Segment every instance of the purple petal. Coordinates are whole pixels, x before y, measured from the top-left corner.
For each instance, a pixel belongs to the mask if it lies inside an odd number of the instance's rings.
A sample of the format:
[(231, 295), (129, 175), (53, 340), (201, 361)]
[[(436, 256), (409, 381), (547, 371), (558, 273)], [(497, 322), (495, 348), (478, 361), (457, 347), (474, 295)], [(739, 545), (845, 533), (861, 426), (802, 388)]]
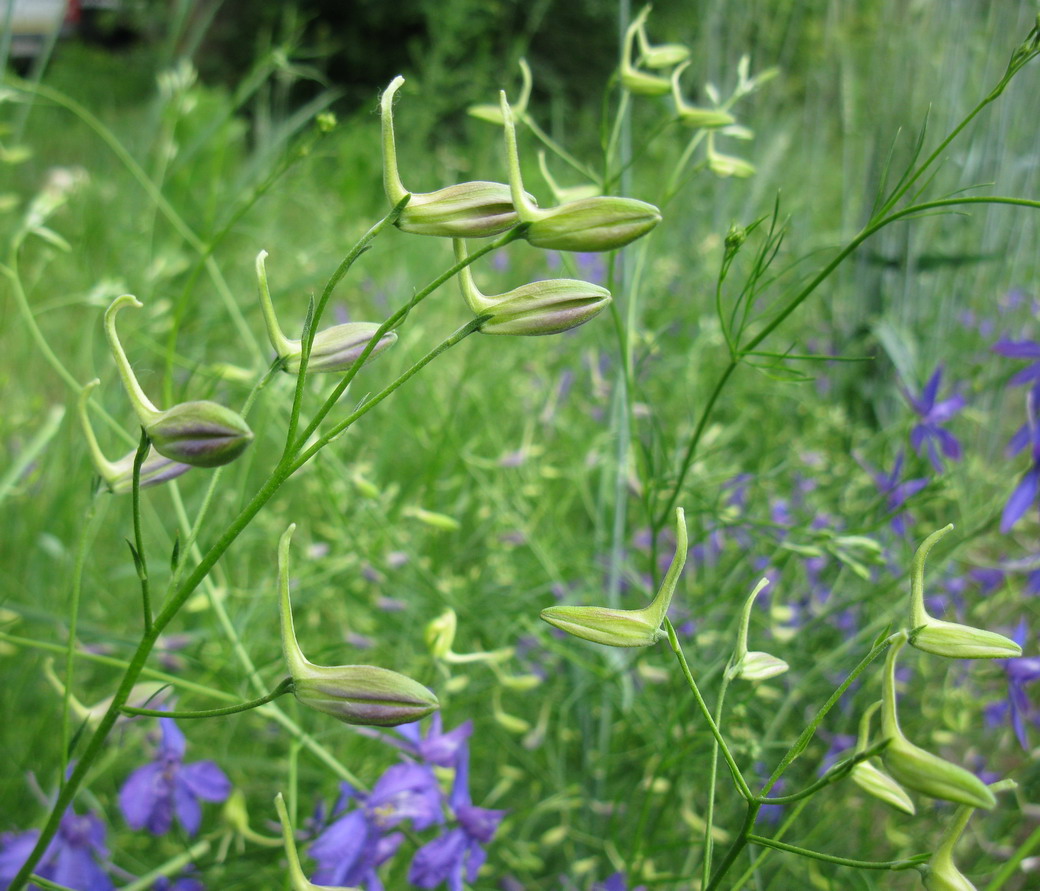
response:
[(1009, 386), (1020, 386), (1030, 382), (1040, 380), (1040, 363), (1035, 363), (1015, 373), (1009, 380)]
[(966, 401), (961, 395), (954, 395), (948, 399), (936, 404), (929, 413), (928, 420), (933, 423), (942, 423), (950, 419), (962, 410), (966, 405)]
[(940, 445), (945, 456), (954, 460), (960, 460), (962, 454), (960, 442), (950, 433), (944, 429), (938, 427), (934, 429), (934, 435)]
[(1005, 450), (1006, 457), (1013, 457), (1023, 450), (1029, 442), (1030, 438), (1030, 430), (1028, 424), (1023, 424), (1016, 432), (1009, 441)]
[(432, 731), (420, 745), (420, 751), (424, 760), (442, 767), (449, 767), (456, 761), (459, 749), (472, 734), (473, 726), (472, 720), (468, 720), (448, 733), (433, 735)]
[(14, 877), (28, 858), (34, 848), (39, 835), (39, 830), (34, 829), (16, 835), (5, 833), (0, 839), (0, 882), (6, 886)]
[(447, 879), (452, 871), (456, 870), (461, 874), (462, 859), (467, 845), (466, 837), (462, 829), (454, 829), (422, 846), (416, 853), (409, 870), (408, 878), (409, 882), (419, 888), (432, 889)]
[(186, 748), (186, 739), (172, 718), (162, 718), (158, 720), (162, 731), (162, 752), (166, 757), (177, 760), (182, 759)]
[(178, 820), (189, 836), (194, 836), (198, 831), (201, 821), (201, 809), (198, 800), (187, 785), (181, 782), (178, 777), (174, 782), (174, 807)]
[(891, 492), (888, 499), (888, 505), (890, 510), (896, 509), (902, 506), (909, 499), (928, 486), (930, 479), (926, 478), (920, 478), (907, 481), (895, 487)]
[[(151, 763), (135, 770), (128, 778), (119, 792), (119, 805), (128, 824), (132, 829), (140, 830), (147, 824), (161, 799), (168, 795), (168, 785), (164, 779), (162, 765), (155, 763)], [(161, 835), (170, 828), (167, 822), (166, 828), (156, 833)]]
[(1040, 467), (1034, 467), (1025, 474), (1006, 504), (1002, 516), (1000, 530), (1002, 534), (1007, 534), (1025, 513), (1036, 498), (1040, 482)]
[(925, 413), (930, 412), (934, 406), (936, 397), (939, 389), (942, 375), (942, 367), (940, 366), (934, 373), (925, 386), (922, 392), (920, 403), (924, 408)]
[(461, 808), (471, 805), (471, 798), (468, 786), (469, 766), (469, 751), (468, 746), (464, 746), (459, 749), (456, 765), (455, 775), (449, 801), (452, 810), (457, 813)]
[(475, 882), (480, 868), (487, 859), (487, 855), (483, 848), (479, 844), (471, 843), (468, 848), (466, 859), (466, 877), (470, 883)]
[(94, 860), (88, 848), (65, 845), (59, 850), (54, 867), (49, 877), (53, 882), (82, 891), (113, 891), (113, 883)]
[(459, 823), (469, 838), (474, 839), (484, 844), (490, 842), (507, 812), (503, 810), (494, 810), (470, 806), (463, 806), (455, 810)]
[(209, 802), (221, 802), (226, 800), (232, 789), (232, 784), (222, 770), (213, 761), (202, 761), (181, 766), (178, 775), (179, 780), (197, 797)]
[(368, 846), (370, 827), (362, 811), (355, 810), (338, 820), (325, 830), (308, 849), (309, 855), (320, 863), (320, 868), (314, 879), (315, 883), (324, 884), (334, 883), (342, 884), (345, 875), (355, 864)]
[(1040, 359), (1040, 343), (1026, 340), (1016, 341), (1002, 339), (992, 346), (993, 351), (1010, 358), (1023, 359)]

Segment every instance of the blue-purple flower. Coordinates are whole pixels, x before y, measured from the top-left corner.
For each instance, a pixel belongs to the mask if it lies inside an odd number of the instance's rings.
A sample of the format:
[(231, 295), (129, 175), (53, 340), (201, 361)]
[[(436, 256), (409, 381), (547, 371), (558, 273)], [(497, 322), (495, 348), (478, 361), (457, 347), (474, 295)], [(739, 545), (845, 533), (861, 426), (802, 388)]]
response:
[[(986, 709), (987, 720), (991, 727), (1002, 723), (1005, 717), (1009, 718), (1017, 738), (1024, 750), (1029, 750), (1025, 722), (1033, 709), (1025, 687), (1040, 679), (1040, 657), (1024, 657), (996, 660), (1002, 665), (1008, 684), (1008, 690), (1006, 699), (994, 703)], [(1025, 647), (1027, 634), (1026, 623), (1022, 619), (1011, 636), (1020, 647)]]
[(153, 762), (135, 770), (119, 792), (119, 805), (129, 825), (135, 830), (143, 828), (156, 835), (163, 835), (170, 830), (175, 817), (188, 835), (192, 836), (198, 831), (201, 821), (201, 807), (198, 801), (223, 802), (230, 794), (231, 784), (224, 772), (212, 761), (202, 761), (189, 764), (182, 763), (186, 747), (185, 737), (171, 718), (160, 718), (161, 740)]
[(464, 744), (458, 748), (452, 789), (448, 802), (458, 824), (444, 834), (424, 845), (417, 851), (410, 868), (408, 878), (415, 887), (431, 890), (446, 881), (449, 891), (463, 891), (463, 875), (470, 884), (475, 881), (478, 872), (487, 857), (483, 846), (491, 841), (507, 811), (473, 807), (469, 787), (469, 746)]
[[(58, 831), (47, 848), (35, 871), (40, 877), (79, 891), (112, 891), (114, 885), (99, 863), (108, 855), (105, 846), (105, 826), (95, 814), (77, 815), (70, 807), (61, 818)], [(28, 858), (39, 837), (39, 831), (35, 829), (19, 834), (5, 833), (0, 836), (0, 886), (6, 888)], [(39, 885), (29, 885), (31, 891), (39, 891)]]
[[(1002, 533), (1008, 533), (1035, 501), (1040, 490), (1040, 415), (1040, 384), (1033, 387), (1027, 396), (1027, 422), (1020, 432), (1025, 432), (1024, 438), (1016, 434), (1010, 445), (1009, 451), (1017, 452), (1026, 445), (1030, 446), (1031, 464), (1008, 499), (1003, 510), (1000, 529)], [(1016, 440), (1023, 441), (1016, 445)]]
[(964, 408), (966, 401), (958, 393), (945, 400), (937, 401), (943, 370), (940, 366), (926, 384), (920, 396), (916, 397), (904, 389), (904, 394), (920, 420), (911, 431), (911, 444), (919, 455), (925, 447), (930, 462), (937, 473), (941, 473), (944, 468), (938, 452), (952, 460), (959, 460), (962, 452), (960, 443), (952, 434), (941, 426)]
[(904, 454), (901, 449), (896, 458), (891, 471), (887, 473), (877, 470), (861, 460), (860, 465), (870, 474), (879, 492), (885, 499), (886, 507), (890, 515), (890, 523), (893, 530), (901, 536), (906, 534), (909, 514), (902, 510), (907, 501), (926, 487), (930, 481), (927, 477), (901, 481), (904, 458)]
[(440, 789), (430, 768), (414, 764), (396, 764), (387, 770), (367, 796), (342, 783), (342, 794), (336, 809), (338, 815), (352, 802), (358, 805), (328, 826), (307, 850), (319, 864), (311, 880), (318, 885), (363, 886), (370, 891), (382, 891), (383, 887), (376, 870), (393, 857), (404, 838), (401, 833), (388, 831), (405, 821), (410, 821), (414, 830), (421, 831), (442, 821)]

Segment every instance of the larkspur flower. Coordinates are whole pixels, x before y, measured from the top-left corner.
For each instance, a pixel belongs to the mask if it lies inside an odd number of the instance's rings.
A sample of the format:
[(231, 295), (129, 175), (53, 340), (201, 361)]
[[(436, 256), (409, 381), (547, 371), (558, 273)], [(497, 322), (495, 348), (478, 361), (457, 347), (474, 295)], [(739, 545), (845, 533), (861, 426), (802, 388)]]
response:
[(944, 468), (938, 452), (955, 461), (960, 459), (962, 452), (960, 443), (950, 432), (941, 426), (962, 410), (967, 403), (961, 395), (956, 394), (945, 400), (937, 401), (943, 370), (941, 365), (927, 382), (919, 398), (904, 389), (904, 394), (920, 420), (911, 431), (911, 444), (919, 455), (925, 447), (930, 462), (937, 473), (941, 473)]
[[(34, 871), (36, 875), (77, 891), (113, 891), (113, 883), (98, 862), (107, 856), (105, 845), (106, 829), (100, 818), (93, 814), (77, 815), (70, 807), (62, 817), (58, 831)], [(5, 833), (0, 836), (0, 885), (6, 888), (28, 858), (39, 837), (39, 830), (34, 829), (20, 834)], [(39, 885), (28, 885), (30, 891), (39, 891)]]
[(902, 509), (906, 502), (926, 487), (930, 481), (927, 477), (901, 481), (905, 453), (901, 450), (896, 457), (891, 471), (887, 473), (878, 470), (859, 459), (860, 466), (871, 476), (880, 494), (884, 497), (886, 507), (890, 515), (891, 528), (899, 535), (905, 536), (910, 515)]
[(427, 763), (442, 767), (450, 767), (456, 763), (461, 749), (466, 746), (466, 742), (473, 732), (473, 722), (469, 719), (447, 733), (442, 731), (442, 719), (440, 713), (434, 713), (425, 735), (421, 731), (419, 722), (398, 726), (395, 730), (406, 739), (404, 743), (394, 743)]
[(1009, 358), (1026, 360), (1032, 363), (1017, 372), (1009, 381), (1009, 385), (1014, 386), (1040, 382), (1040, 343), (1033, 341), (1024, 340), (1018, 341), (1001, 339), (991, 349), (1001, 355)]
[(223, 802), (231, 792), (231, 784), (224, 772), (212, 761), (201, 761), (188, 764), (182, 763), (186, 747), (185, 737), (171, 718), (160, 718), (161, 741), (153, 762), (135, 770), (119, 792), (119, 805), (130, 827), (136, 830), (143, 828), (156, 835), (163, 835), (170, 830), (175, 817), (189, 836), (195, 835), (201, 823), (201, 807), (198, 801)]
[[(1026, 657), (1022, 657), (997, 660), (1002, 665), (1007, 681), (1008, 689), (1006, 698), (990, 705), (986, 710), (987, 723), (992, 727), (1004, 723), (1005, 717), (1009, 718), (1017, 739), (1025, 751), (1029, 750), (1026, 728), (1026, 719), (1034, 711), (1025, 686), (1040, 680), (1040, 656)], [(1026, 622), (1022, 619), (1011, 636), (1019, 646), (1025, 646), (1027, 634)]]
[(448, 802), (457, 822), (457, 826), (423, 846), (416, 853), (409, 870), (408, 881), (418, 888), (432, 889), (446, 881), (449, 891), (463, 891), (463, 875), (470, 884), (475, 881), (478, 872), (487, 857), (483, 847), (491, 841), (506, 814), (505, 810), (492, 810), (473, 806), (469, 788), (469, 746), (465, 743), (458, 747), (452, 790)]
[(357, 805), (327, 827), (307, 851), (319, 864), (311, 879), (316, 885), (363, 886), (369, 891), (382, 891), (383, 885), (376, 870), (393, 857), (404, 838), (402, 833), (389, 831), (403, 822), (410, 821), (415, 831), (422, 831), (442, 821), (440, 789), (430, 768), (414, 764), (398, 764), (390, 767), (376, 783), (369, 795), (362, 794), (344, 782), (336, 813), (340, 815), (351, 802)]
[(1026, 428), (1031, 460), (1030, 466), (1019, 482), (1006, 503), (1002, 514), (1000, 531), (1006, 535), (1022, 517), (1040, 494), (1040, 418), (1036, 417), (1040, 400), (1035, 399), (1032, 390), (1027, 397), (1028, 417)]

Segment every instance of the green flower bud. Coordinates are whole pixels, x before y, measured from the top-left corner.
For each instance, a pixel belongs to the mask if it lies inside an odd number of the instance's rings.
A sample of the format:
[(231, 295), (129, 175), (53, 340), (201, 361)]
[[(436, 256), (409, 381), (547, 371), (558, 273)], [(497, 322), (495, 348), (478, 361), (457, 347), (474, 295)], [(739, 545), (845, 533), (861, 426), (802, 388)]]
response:
[[(903, 788), (893, 779), (878, 768), (872, 758), (855, 764), (850, 771), (851, 779), (867, 793), (900, 810), (911, 815), (915, 814), (916, 810), (913, 802)], [(879, 700), (866, 710), (860, 721), (859, 734), (855, 751), (857, 755), (868, 748), (870, 722), (873, 715), (882, 704)]]
[[(606, 289), (580, 280), (562, 279), (548, 280), (530, 283), (500, 295), (485, 296), (476, 287), (470, 267), (466, 266), (459, 274), (460, 286), (467, 303), (475, 314), (490, 316), (479, 328), (482, 333), (490, 334), (535, 336), (559, 333), (581, 325), (600, 313), (611, 301), (611, 295)], [(461, 262), (467, 257), (463, 240), (455, 239), (456, 258)]]
[[(413, 194), (395, 224), (402, 230), (418, 234), (448, 237), (484, 237), (498, 234), (514, 226), (518, 221), (509, 186), (501, 183), (476, 181), (454, 185), (434, 192)], [(409, 193), (403, 186), (398, 172), (392, 111), (393, 96), (405, 80), (398, 75), (382, 95), (381, 106), (383, 144), (384, 186), (388, 201), (395, 206)]]
[(557, 606), (543, 609), (540, 615), (544, 621), (570, 634), (589, 641), (615, 647), (636, 647), (653, 645), (665, 634), (661, 627), (671, 601), (678, 579), (686, 560), (688, 544), (683, 508), (677, 508), (676, 513), (676, 550), (661, 588), (650, 605), (640, 610), (626, 610), (603, 607)]
[(996, 804), (994, 794), (978, 777), (961, 767), (922, 749), (907, 740), (900, 729), (896, 710), (895, 673), (896, 656), (906, 641), (906, 633), (900, 633), (890, 647), (886, 661), (882, 705), (882, 733), (888, 744), (882, 754), (882, 759), (891, 776), (903, 786), (931, 797), (991, 810)]
[(685, 62), (672, 73), (670, 84), (677, 116), (683, 125), (692, 128), (710, 129), (726, 126), (734, 123), (735, 119), (728, 113), (721, 109), (705, 109), (688, 104), (682, 94), (679, 82), (680, 75), (688, 67), (689, 63)]
[[(136, 449), (114, 462), (107, 460), (101, 451), (88, 416), (87, 404), (92, 392), (101, 382), (95, 378), (82, 389), (78, 404), (81, 423), (95, 469), (113, 494), (126, 494), (132, 492), (133, 469), (136, 456)], [(152, 445), (146, 455), (140, 471), (140, 486), (144, 488), (157, 485), (179, 476), (190, 470), (191, 466), (160, 455)]]
[(633, 46), (636, 36), (642, 29), (650, 7), (646, 7), (632, 22), (626, 31), (622, 53), (622, 59), (620, 77), (622, 87), (627, 91), (635, 95), (654, 96), (662, 96), (667, 94), (670, 88), (669, 81), (664, 78), (639, 70), (632, 64)]
[[(521, 58), (519, 62), (522, 79), (522, 84), (519, 98), (517, 102), (511, 106), (514, 115), (518, 118), (522, 119), (526, 112), (532, 85), (532, 77), (531, 70), (525, 59)], [(472, 106), (466, 111), (471, 116), (499, 126), (503, 124), (502, 110), (498, 104), (482, 104)]]
[(376, 726), (395, 726), (420, 720), (440, 707), (437, 697), (425, 687), (412, 679), (391, 670), (368, 665), (317, 666), (305, 658), (295, 636), (288, 585), (288, 553), (290, 540), (295, 527), (293, 523), (280, 539), (278, 555), (280, 599), (281, 637), (284, 655), (294, 684), (293, 692), (300, 702), (349, 724)]
[(501, 99), (513, 202), (521, 222), (529, 224), (524, 233), (526, 240), (534, 246), (547, 249), (583, 252), (610, 251), (624, 246), (652, 230), (661, 220), (660, 210), (652, 204), (634, 199), (611, 196), (590, 197), (548, 209), (539, 209), (523, 190), (514, 123), (503, 92)]
[[(355, 322), (334, 326), (317, 332), (313, 340), (308, 365), (308, 372), (329, 373), (347, 371), (362, 353), (381, 326), (377, 323)], [(287, 338), (282, 331), (276, 317), (268, 286), (265, 264), (267, 252), (262, 250), (256, 258), (256, 269), (261, 305), (270, 341), (277, 354), (283, 361), (283, 370), (295, 374), (299, 372), (302, 355), (302, 341)], [(397, 334), (391, 331), (383, 334), (368, 356), (368, 360), (383, 352), (396, 342)]]
[(929, 653), (950, 658), (982, 659), (987, 658), (1016, 658), (1022, 655), (1021, 647), (1009, 638), (991, 631), (933, 618), (927, 612), (924, 600), (924, 563), (931, 548), (953, 528), (952, 523), (925, 538), (915, 554), (911, 566), (910, 644), (916, 648)]
[(132, 295), (123, 295), (115, 299), (105, 312), (105, 327), (110, 346), (125, 387), (140, 422), (158, 453), (177, 462), (198, 467), (214, 467), (228, 463), (238, 457), (252, 441), (253, 434), (242, 417), (230, 409), (211, 401), (195, 401), (178, 404), (162, 412), (150, 402), (138, 383), (116, 333), (114, 316), (128, 304), (138, 308), (143, 305)]
[(868, 760), (854, 765), (850, 772), (850, 777), (859, 787), (872, 796), (899, 810), (911, 815), (915, 814), (915, 805), (902, 787), (891, 777), (886, 774)]
[(748, 178), (756, 172), (754, 166), (746, 160), (718, 152), (714, 148), (712, 134), (709, 133), (707, 148), (707, 161), (710, 170), (718, 176), (725, 178), (733, 176), (740, 178)]
[(630, 29), (634, 26), (639, 45), (640, 59), (648, 68), (655, 69), (669, 68), (679, 64), (688, 59), (691, 53), (689, 48), (680, 44), (670, 44), (650, 45), (645, 28), (645, 22), (650, 10), (648, 5), (639, 14)]
[(747, 642), (751, 610), (758, 595), (770, 582), (764, 578), (759, 581), (746, 601), (742, 613), (741, 622), (738, 630), (737, 643), (727, 671), (729, 677), (753, 681), (764, 680), (786, 672), (789, 668), (788, 664), (783, 660), (770, 654), (760, 651), (748, 652)]

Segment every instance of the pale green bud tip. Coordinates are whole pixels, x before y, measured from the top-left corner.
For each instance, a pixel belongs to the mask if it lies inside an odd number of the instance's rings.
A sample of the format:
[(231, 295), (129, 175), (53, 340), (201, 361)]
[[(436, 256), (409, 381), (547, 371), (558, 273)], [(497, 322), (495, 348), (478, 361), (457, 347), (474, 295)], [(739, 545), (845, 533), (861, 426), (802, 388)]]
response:
[(612, 196), (588, 198), (543, 211), (536, 210), (532, 216), (525, 237), (531, 245), (546, 249), (580, 252), (597, 252), (615, 250), (628, 244), (651, 231), (662, 219), (660, 210), (654, 205), (635, 199)]
[(157, 452), (175, 461), (198, 467), (216, 467), (231, 462), (245, 450), (253, 439), (253, 434), (243, 418), (227, 407), (208, 401), (197, 401), (178, 404), (158, 414), (145, 428)]
[(583, 281), (562, 279), (531, 283), (501, 296), (500, 300), (486, 310), (490, 317), (479, 329), (484, 334), (521, 335), (534, 336), (556, 334), (581, 325), (598, 315), (611, 301), (611, 295), (606, 289)]
[(931, 797), (989, 810), (995, 806), (996, 800), (992, 791), (974, 774), (911, 743), (902, 736), (896, 736), (891, 739), (882, 754), (883, 761), (891, 776), (903, 786)]
[(659, 625), (654, 625), (643, 616), (643, 611), (613, 609), (601, 607), (556, 606), (543, 609), (540, 614), (543, 620), (569, 634), (596, 643), (618, 647), (640, 647), (654, 645), (662, 635)]
[(981, 659), (994, 658), (1016, 658), (1021, 656), (1022, 648), (1012, 640), (997, 633), (960, 624), (929, 618), (928, 623), (910, 632), (909, 643), (918, 649), (932, 654), (952, 658)]
[(853, 781), (867, 793), (897, 809), (911, 815), (915, 814), (916, 810), (913, 802), (902, 787), (893, 779), (868, 761), (857, 763), (852, 769), (850, 775)]
[(745, 654), (739, 666), (737, 676), (743, 680), (754, 681), (765, 680), (779, 675), (789, 670), (789, 666), (785, 661), (765, 652), (753, 651)]
[[(318, 332), (314, 338), (308, 364), (308, 371), (329, 373), (347, 371), (363, 352), (380, 327), (378, 323), (356, 322), (334, 326)], [(299, 372), (302, 350), (302, 346), (299, 341), (289, 341), (291, 352), (281, 357), (285, 360), (285, 371), (293, 373)], [(369, 360), (391, 347), (397, 340), (397, 333), (390, 331), (382, 335), (369, 354)]]
[(929, 867), (927, 874), (923, 877), (923, 885), (926, 891), (977, 891), (977, 887), (961, 873), (957, 867), (950, 861)]
[(299, 676), (294, 676), (294, 693), (300, 702), (349, 724), (377, 726), (395, 726), (416, 721), (430, 714), (440, 706), (435, 694), (414, 680), (391, 670), (369, 665), (351, 665), (328, 667), (308, 665)]

